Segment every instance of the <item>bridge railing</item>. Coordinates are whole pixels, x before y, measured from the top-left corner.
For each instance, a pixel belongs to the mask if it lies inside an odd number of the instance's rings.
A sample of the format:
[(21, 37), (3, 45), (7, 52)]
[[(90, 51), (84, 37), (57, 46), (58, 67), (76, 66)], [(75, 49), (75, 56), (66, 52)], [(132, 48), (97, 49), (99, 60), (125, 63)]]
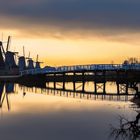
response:
[(47, 73), (64, 72), (79, 71), (88, 70), (86, 71), (91, 70), (140, 70), (140, 64), (126, 64), (128, 65), (122, 64), (94, 64), (92, 65), (81, 65), (67, 66), (63, 66), (51, 68), (52, 69), (47, 68), (41, 69), (42, 68), (35, 69), (25, 70), (20, 72), (21, 75), (36, 74)]
[(21, 76), (26, 75), (33, 74), (31, 75), (38, 74), (45, 73), (44, 69), (38, 68), (34, 69), (27, 69), (29, 70), (20, 71), (20, 74)]
[(140, 64), (131, 64), (127, 65), (121, 64), (103, 64), (97, 65), (99, 64), (95, 64), (93, 65), (80, 65), (70, 66), (66, 66), (56, 67), (56, 71), (58, 72), (67, 71), (73, 71), (88, 70), (122, 70), (120, 69), (125, 70), (140, 70)]

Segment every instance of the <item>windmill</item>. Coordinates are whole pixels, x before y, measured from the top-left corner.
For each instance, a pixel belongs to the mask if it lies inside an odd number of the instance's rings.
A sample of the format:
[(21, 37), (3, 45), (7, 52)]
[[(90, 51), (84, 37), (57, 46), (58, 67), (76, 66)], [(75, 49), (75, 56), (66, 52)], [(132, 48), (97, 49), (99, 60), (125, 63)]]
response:
[(19, 58), (18, 57), (18, 62), (19, 70), (22, 71), (26, 69), (26, 65), (25, 56), (25, 49), (23, 45), (23, 55), (22, 56), (18, 56)]
[(5, 62), (6, 66), (9, 66), (7, 67), (12, 68), (17, 67), (15, 59), (15, 55), (19, 52), (15, 52), (9, 51), (10, 46), (11, 38), (12, 37), (8, 36), (7, 46), (6, 47), (5, 58)]
[(32, 59), (31, 57), (30, 59), (30, 51), (29, 54), (27, 58), (25, 59), (29, 59), (27, 61), (28, 65), (27, 63), (27, 69), (34, 69), (34, 67), (33, 63), (34, 63)]
[(39, 55), (37, 55), (35, 64), (35, 68), (41, 68), (40, 64), (44, 62), (39, 62), (38, 59), (39, 59)]

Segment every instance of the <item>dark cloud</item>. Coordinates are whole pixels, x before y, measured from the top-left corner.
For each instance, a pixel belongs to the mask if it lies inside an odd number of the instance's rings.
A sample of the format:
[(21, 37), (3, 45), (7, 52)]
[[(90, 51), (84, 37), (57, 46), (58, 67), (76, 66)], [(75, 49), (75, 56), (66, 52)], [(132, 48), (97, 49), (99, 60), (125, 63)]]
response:
[[(26, 0), (22, 2), (17, 0), (13, 0), (12, 2), (9, 2), (9, 0), (6, 0), (0, 3), (0, 16), (3, 16), (12, 20), (12, 18), (15, 22), (14, 26), (18, 26), (18, 22), (23, 25), (30, 26), (42, 26), (42, 28), (50, 25), (59, 28), (63, 28), (66, 30), (84, 29), (91, 30), (100, 29), (123, 30), (140, 30), (140, 2), (137, 0), (117, 0), (119, 1), (113, 0), (59, 0), (32, 0), (28, 1)], [(12, 22), (14, 21), (11, 21), (11, 26), (13, 25)], [(10, 23), (6, 23), (9, 25), (10, 27)]]

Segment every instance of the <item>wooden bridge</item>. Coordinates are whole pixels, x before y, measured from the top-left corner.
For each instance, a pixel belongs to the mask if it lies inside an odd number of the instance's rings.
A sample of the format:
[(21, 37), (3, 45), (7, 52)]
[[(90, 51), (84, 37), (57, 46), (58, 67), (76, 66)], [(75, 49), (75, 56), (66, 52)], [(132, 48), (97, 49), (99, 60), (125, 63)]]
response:
[(117, 90), (117, 94), (125, 94), (127, 95), (129, 93), (128, 90), (131, 89), (135, 90), (136, 93), (139, 93), (140, 73), (140, 64), (126, 64), (128, 65), (122, 64), (123, 65), (117, 64), (104, 64), (102, 65), (81, 65), (69, 66), (65, 66), (57, 67), (49, 69), (38, 69), (22, 71), (21, 73), (22, 77), (27, 77), (24, 79), (28, 79), (28, 77), (35, 82), (43, 82), (47, 83), (47, 86), (49, 86), (49, 83), (53, 83), (53, 89), (56, 89), (57, 83), (61, 83), (62, 87), (60, 87), (64, 90), (66, 90), (66, 83), (70, 82), (73, 83), (73, 91), (76, 92), (77, 88), (77, 83), (81, 83), (81, 87), (82, 87), (81, 91), (85, 93), (85, 88), (86, 82), (91, 82), (95, 83), (93, 89), (95, 90), (91, 93), (96, 94), (106, 94), (106, 83), (109, 82), (115, 82)]

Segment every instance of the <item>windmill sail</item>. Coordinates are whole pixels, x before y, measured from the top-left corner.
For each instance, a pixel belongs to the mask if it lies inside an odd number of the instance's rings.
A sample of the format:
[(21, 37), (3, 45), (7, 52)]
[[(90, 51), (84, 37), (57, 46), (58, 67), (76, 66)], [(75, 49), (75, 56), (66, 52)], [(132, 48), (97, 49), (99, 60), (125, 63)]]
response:
[(4, 61), (4, 59), (2, 53), (3, 47), (2, 49), (3, 45), (2, 47), (2, 42), (0, 42), (0, 68), (3, 68), (5, 66)]
[(2, 83), (4, 82), (0, 83), (0, 104), (2, 101), (2, 96), (4, 88), (4, 83)]

